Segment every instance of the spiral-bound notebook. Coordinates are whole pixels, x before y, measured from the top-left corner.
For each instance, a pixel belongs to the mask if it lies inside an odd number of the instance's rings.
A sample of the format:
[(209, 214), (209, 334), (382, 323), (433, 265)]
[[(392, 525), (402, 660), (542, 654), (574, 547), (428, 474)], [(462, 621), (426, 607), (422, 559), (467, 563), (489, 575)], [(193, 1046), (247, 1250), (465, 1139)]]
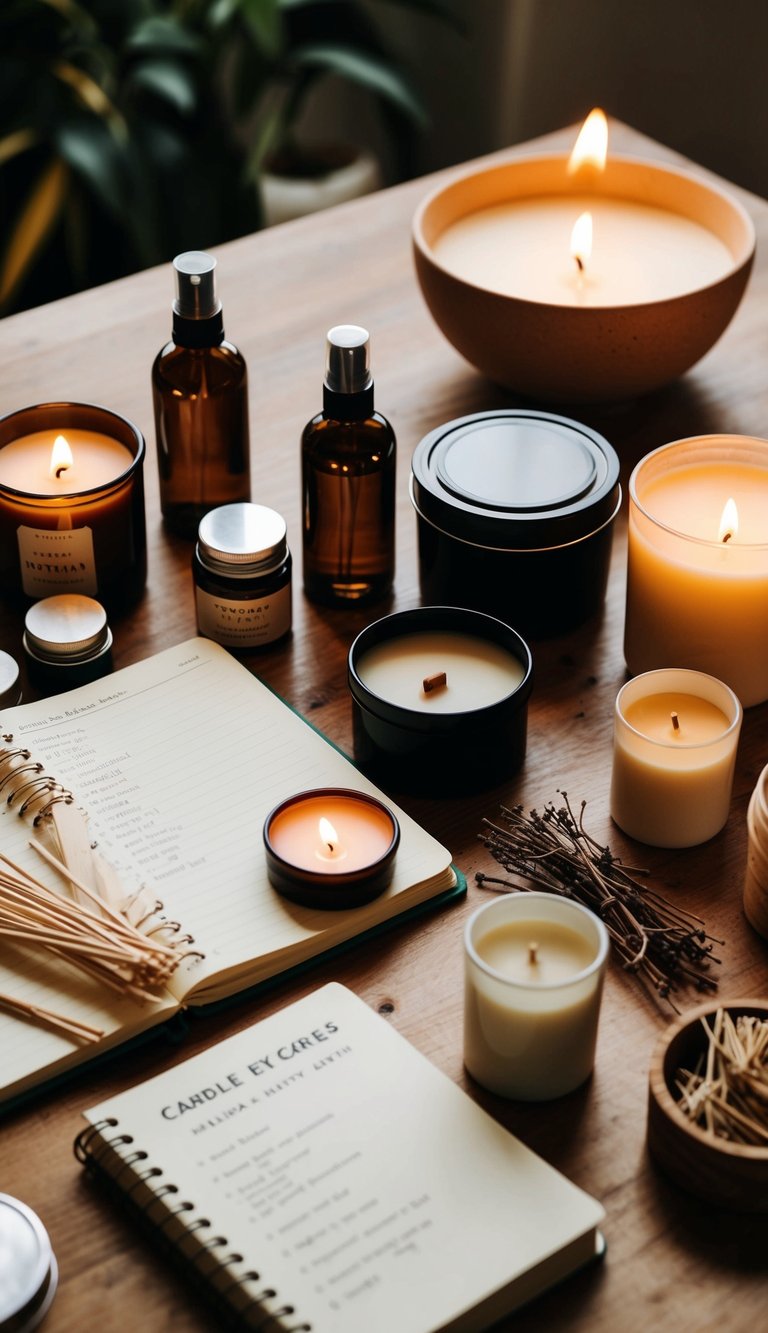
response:
[(152, 1240), (183, 1264), (188, 1281), (199, 1281), (217, 1310), (216, 1328), (306, 1330), (316, 1333), (476, 1333), (601, 1253), (603, 1208), (509, 1134), (354, 994), (332, 983), (234, 1037), (85, 1113), (90, 1126), (77, 1137), (76, 1154), (150, 1228)]
[[(262, 835), (264, 817), (284, 796), (313, 787), (340, 786), (376, 793), (376, 788), (338, 751), (222, 648), (199, 637), (66, 695), (5, 710), (0, 717), (6, 748), (24, 745), (47, 772), (69, 788), (88, 815), (89, 830), (125, 886), (149, 885), (163, 902), (165, 914), (203, 955), (185, 960), (158, 1001), (141, 1004), (111, 992), (58, 958), (5, 942), (0, 967), (0, 1101), (8, 1099), (171, 1017), (179, 1008), (210, 1005), (282, 973), (457, 889), (448, 851), (391, 802), (402, 827), (393, 883), (382, 896), (354, 910), (325, 912), (289, 904), (275, 893), (267, 880)], [(8, 805), (0, 804), (0, 852), (43, 879), (47, 869), (30, 846), (30, 820), (18, 816), (25, 803)], [(72, 1037), (2, 1011), (3, 993), (101, 1029), (105, 1035), (95, 1044), (79, 1045)]]

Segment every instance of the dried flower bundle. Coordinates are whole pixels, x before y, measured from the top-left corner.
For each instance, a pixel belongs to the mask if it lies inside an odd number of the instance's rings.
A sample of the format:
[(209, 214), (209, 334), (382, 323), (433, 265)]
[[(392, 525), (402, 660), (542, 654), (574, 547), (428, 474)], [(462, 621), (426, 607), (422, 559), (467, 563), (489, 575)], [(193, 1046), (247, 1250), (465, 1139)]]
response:
[(701, 1022), (707, 1037), (707, 1047), (700, 1057), (694, 1070), (678, 1069), (674, 1084), (680, 1094), (679, 1109), (710, 1136), (741, 1144), (768, 1148), (768, 1020), (742, 1014), (734, 1021), (729, 1012), (719, 1008), (711, 1028), (703, 1017)]
[(520, 877), (515, 883), (477, 873), (477, 884), (512, 889), (541, 889), (570, 898), (593, 911), (604, 923), (612, 940), (614, 957), (647, 988), (677, 1011), (673, 996), (681, 987), (692, 985), (699, 991), (716, 991), (717, 981), (709, 970), (712, 963), (720, 963), (712, 951), (714, 944), (723, 944), (707, 934), (701, 919), (677, 907), (653, 889), (637, 881), (649, 872), (627, 866), (585, 831), (583, 820), (586, 802), (582, 801), (578, 820), (564, 791), (560, 808), (549, 802), (540, 813), (534, 809), (526, 814), (521, 806), (501, 808), (500, 824), (484, 819), (480, 840), (507, 872)]

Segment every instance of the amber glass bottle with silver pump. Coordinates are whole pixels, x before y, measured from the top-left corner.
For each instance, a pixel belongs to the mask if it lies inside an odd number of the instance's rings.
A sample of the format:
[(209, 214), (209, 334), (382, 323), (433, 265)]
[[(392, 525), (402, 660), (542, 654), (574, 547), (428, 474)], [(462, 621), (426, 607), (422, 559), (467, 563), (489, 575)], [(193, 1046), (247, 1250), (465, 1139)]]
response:
[(176, 289), (172, 337), (156, 356), (152, 371), (152, 380), (162, 512), (167, 528), (190, 539), (196, 536), (201, 517), (215, 506), (250, 500), (249, 450), (246, 364), (239, 350), (224, 338), (222, 308), (216, 293), (215, 272), (216, 260), (206, 253), (192, 251), (177, 256), (173, 262)]
[(396, 439), (390, 423), (374, 409), (368, 332), (356, 325), (340, 325), (328, 331), (323, 410), (308, 423), (302, 437), (303, 533), (304, 588), (310, 600), (333, 605), (370, 602), (387, 595), (393, 581)]

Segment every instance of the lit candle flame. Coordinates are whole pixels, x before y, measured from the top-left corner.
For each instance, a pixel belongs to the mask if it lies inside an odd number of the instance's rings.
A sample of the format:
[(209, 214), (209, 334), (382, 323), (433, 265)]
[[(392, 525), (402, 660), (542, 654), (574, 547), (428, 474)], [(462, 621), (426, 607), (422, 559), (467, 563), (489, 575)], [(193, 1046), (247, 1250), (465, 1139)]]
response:
[(338, 835), (333, 825), (325, 817), (321, 817), (318, 824), (320, 839), (331, 855), (338, 851)]
[(568, 174), (572, 175), (587, 165), (600, 172), (604, 169), (607, 155), (608, 135), (608, 126), (604, 112), (596, 107), (588, 115), (578, 136), (568, 162)]
[(739, 523), (737, 506), (733, 498), (729, 497), (724, 507), (720, 521), (719, 534), (719, 542), (726, 543), (737, 535)]
[(583, 273), (592, 252), (592, 216), (590, 212), (584, 212), (577, 219), (574, 225), (571, 236), (571, 254), (577, 265), (579, 273)]
[(52, 448), (49, 472), (50, 477), (60, 478), (67, 470), (73, 466), (73, 455), (66, 438), (62, 435), (57, 435)]

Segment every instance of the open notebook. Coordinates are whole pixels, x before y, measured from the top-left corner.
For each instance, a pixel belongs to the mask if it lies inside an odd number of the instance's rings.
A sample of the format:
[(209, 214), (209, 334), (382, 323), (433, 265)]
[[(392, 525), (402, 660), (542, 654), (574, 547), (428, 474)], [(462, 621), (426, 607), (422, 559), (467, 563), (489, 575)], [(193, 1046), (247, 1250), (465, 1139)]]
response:
[(603, 1208), (513, 1137), (349, 990), (332, 983), (220, 1044), (86, 1112), (89, 1127), (78, 1137), (77, 1155), (148, 1228), (154, 1251), (165, 1248), (183, 1265), (187, 1290), (197, 1281), (218, 1310), (215, 1327), (313, 1333), (476, 1333), (601, 1253)]
[[(179, 922), (206, 957), (184, 962), (159, 1002), (142, 1005), (112, 994), (56, 958), (5, 943), (0, 958), (0, 993), (66, 1014), (105, 1031), (99, 1043), (79, 1047), (68, 1037), (0, 1011), (0, 1100), (9, 1098), (170, 1017), (178, 1008), (210, 1004), (283, 972), (456, 887), (449, 852), (390, 801), (402, 827), (393, 883), (381, 897), (354, 910), (325, 912), (289, 904), (275, 893), (267, 880), (262, 837), (263, 819), (282, 798), (312, 787), (341, 786), (376, 793), (376, 788), (343, 756), (223, 649), (205, 639), (193, 639), (104, 679), (52, 699), (3, 711), (2, 732), (23, 743), (88, 813), (90, 831), (126, 885), (150, 884), (162, 900), (166, 917)], [(0, 851), (53, 886), (56, 880), (29, 846), (30, 826), (3, 802), (0, 814)]]

